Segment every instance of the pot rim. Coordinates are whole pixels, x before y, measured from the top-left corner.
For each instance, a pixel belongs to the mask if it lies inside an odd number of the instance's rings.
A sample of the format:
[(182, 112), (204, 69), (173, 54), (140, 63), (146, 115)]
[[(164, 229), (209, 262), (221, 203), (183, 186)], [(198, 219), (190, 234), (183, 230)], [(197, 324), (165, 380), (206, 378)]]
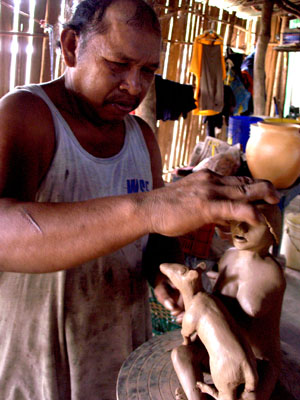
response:
[(256, 125), (261, 126), (267, 126), (282, 127), (298, 129), (300, 132), (300, 126), (299, 124), (287, 123), (281, 122), (277, 122), (259, 121), (261, 122), (257, 122)]

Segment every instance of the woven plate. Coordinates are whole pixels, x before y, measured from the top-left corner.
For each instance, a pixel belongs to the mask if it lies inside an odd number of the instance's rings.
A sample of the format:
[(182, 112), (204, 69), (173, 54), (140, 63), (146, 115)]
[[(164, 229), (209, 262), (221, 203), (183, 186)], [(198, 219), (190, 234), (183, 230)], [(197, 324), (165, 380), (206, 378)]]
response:
[(183, 341), (179, 330), (175, 330), (153, 338), (138, 348), (127, 358), (122, 367), (119, 374), (117, 388), (117, 400), (171, 400), (175, 399), (175, 389), (180, 385), (173, 367), (170, 355), (173, 348), (178, 346)]

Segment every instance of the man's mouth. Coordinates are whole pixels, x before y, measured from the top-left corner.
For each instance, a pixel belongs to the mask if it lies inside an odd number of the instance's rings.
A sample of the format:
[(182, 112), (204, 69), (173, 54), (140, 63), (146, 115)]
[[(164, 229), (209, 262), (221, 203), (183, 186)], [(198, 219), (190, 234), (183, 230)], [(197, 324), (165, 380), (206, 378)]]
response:
[(133, 105), (129, 105), (120, 103), (112, 103), (112, 106), (122, 111), (127, 112), (131, 112), (135, 107)]
[(122, 101), (114, 100), (109, 103), (111, 105), (118, 110), (124, 112), (128, 113), (137, 108), (138, 104), (138, 103), (136, 100), (135, 102), (131, 101)]

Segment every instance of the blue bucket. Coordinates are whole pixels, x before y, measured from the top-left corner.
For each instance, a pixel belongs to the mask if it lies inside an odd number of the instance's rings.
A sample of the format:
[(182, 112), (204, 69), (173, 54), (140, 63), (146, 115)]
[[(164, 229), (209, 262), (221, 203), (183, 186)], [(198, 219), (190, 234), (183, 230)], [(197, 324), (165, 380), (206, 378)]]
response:
[(249, 138), (250, 132), (250, 125), (264, 120), (260, 117), (246, 116), (229, 116), (228, 137), (228, 143), (233, 145), (239, 143), (241, 144), (243, 152), (245, 152), (246, 145)]

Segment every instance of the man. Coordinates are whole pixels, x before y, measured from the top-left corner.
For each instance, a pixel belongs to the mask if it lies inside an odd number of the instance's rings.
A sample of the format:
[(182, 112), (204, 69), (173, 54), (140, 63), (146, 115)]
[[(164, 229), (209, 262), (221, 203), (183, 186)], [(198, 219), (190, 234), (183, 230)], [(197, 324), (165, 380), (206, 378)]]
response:
[[(0, 180), (2, 197), (0, 201), (0, 233), (1, 239), (0, 262), (2, 273), (0, 279), (0, 349), (0, 394), (5, 400), (84, 399), (111, 400), (115, 398), (115, 385), (119, 368), (130, 352), (150, 337), (147, 287), (141, 267), (142, 255), (149, 233), (172, 237), (192, 230), (206, 223), (234, 219), (257, 223), (260, 215), (247, 201), (262, 198), (271, 202), (279, 201), (270, 185), (232, 178), (222, 179), (207, 172), (195, 174), (163, 189), (159, 150), (154, 135), (144, 122), (127, 114), (142, 101), (150, 85), (159, 62), (161, 37), (155, 13), (141, 0), (86, 0), (81, 2), (73, 18), (63, 31), (61, 37), (62, 50), (67, 68), (65, 74), (57, 80), (45, 84), (22, 88), (4, 97), (1, 102), (0, 135)], [(167, 295), (165, 282), (158, 278), (159, 298), (174, 303)], [(157, 256), (157, 261), (171, 261)]]

